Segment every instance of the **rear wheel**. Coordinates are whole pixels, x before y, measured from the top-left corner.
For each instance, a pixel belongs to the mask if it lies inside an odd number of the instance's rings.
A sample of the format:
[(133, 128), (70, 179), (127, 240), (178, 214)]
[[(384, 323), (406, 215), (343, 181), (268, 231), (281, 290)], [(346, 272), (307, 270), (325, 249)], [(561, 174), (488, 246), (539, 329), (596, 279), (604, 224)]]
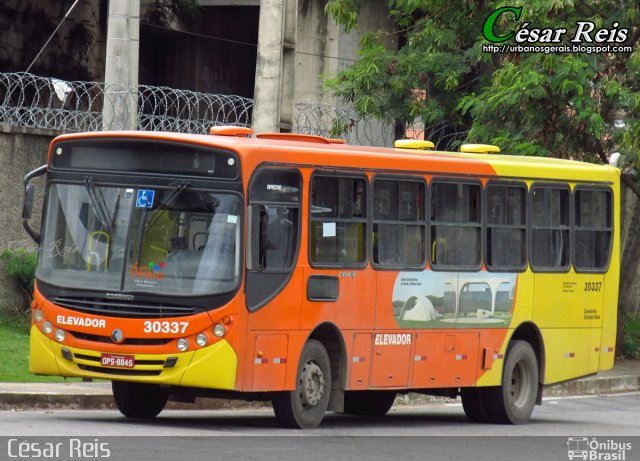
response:
[(160, 386), (152, 384), (129, 382), (112, 381), (112, 389), (115, 402), (118, 409), (124, 416), (132, 418), (148, 419), (153, 418), (159, 414), (164, 408), (168, 399), (169, 395), (168, 389), (161, 388)]
[(537, 359), (534, 351), (528, 341), (516, 340), (510, 344), (503, 370), (502, 386), (495, 388), (485, 388), (487, 393), (486, 409), (493, 421), (504, 424), (523, 424), (528, 420), (533, 411), (538, 393), (539, 375)]
[(331, 387), (331, 368), (328, 354), (324, 346), (318, 340), (309, 340), (303, 349), (297, 371), (296, 387), (294, 391), (279, 392), (274, 395), (272, 402), (276, 417), (283, 426), (293, 428), (313, 428), (318, 426), (323, 418), (328, 406)]
[(344, 408), (344, 413), (348, 414), (379, 417), (386, 415), (391, 408), (395, 400), (396, 393), (388, 391), (349, 391), (345, 393)]

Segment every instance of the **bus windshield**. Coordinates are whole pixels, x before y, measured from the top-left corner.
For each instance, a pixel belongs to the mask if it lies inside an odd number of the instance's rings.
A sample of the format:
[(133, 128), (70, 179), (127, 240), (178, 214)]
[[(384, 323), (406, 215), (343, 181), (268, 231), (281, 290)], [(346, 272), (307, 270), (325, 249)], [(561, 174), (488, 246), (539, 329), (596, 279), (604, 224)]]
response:
[(242, 199), (235, 194), (190, 189), (188, 182), (167, 188), (110, 187), (98, 185), (89, 177), (84, 180), (84, 184), (52, 184), (47, 191), (47, 203), (44, 219), (44, 231), (37, 272), (38, 279), (46, 283), (71, 289), (152, 293), (174, 296), (198, 296), (224, 293), (234, 290), (239, 285), (241, 272), (240, 248)]

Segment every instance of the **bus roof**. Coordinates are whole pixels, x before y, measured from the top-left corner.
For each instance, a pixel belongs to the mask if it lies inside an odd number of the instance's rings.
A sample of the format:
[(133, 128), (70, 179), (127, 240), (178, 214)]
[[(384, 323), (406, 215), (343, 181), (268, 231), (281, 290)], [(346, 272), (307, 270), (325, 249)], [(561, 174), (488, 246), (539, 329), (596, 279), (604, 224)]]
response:
[(541, 179), (571, 181), (612, 182), (620, 174), (618, 169), (608, 165), (599, 165), (570, 160), (541, 157), (420, 150), (372, 147), (325, 142), (321, 143), (284, 136), (266, 136), (261, 138), (241, 136), (206, 135), (165, 132), (133, 131), (98, 132), (66, 134), (58, 137), (53, 141), (80, 139), (129, 138), (192, 143), (204, 146), (217, 147), (234, 151), (246, 162), (257, 164), (265, 162), (298, 165), (307, 165), (325, 169), (335, 168), (361, 170), (392, 170), (397, 173), (420, 173), (478, 177), (497, 176), (516, 179)]

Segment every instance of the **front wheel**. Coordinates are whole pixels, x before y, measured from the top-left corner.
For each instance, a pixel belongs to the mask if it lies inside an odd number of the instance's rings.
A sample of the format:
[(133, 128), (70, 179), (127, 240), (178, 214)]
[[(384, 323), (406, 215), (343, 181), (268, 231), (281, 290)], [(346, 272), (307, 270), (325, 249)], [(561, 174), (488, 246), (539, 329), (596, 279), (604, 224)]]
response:
[(324, 346), (318, 340), (309, 340), (303, 349), (297, 371), (296, 389), (292, 391), (279, 392), (274, 395), (272, 402), (276, 417), (283, 426), (293, 428), (313, 428), (318, 426), (323, 418), (328, 406), (331, 387), (331, 370), (329, 357)]
[(504, 424), (523, 424), (528, 420), (533, 411), (538, 393), (539, 379), (538, 365), (536, 355), (529, 343), (521, 340), (515, 340), (510, 344), (503, 370), (502, 386), (495, 388), (486, 388), (487, 395), (486, 408), (493, 421)]
[(159, 414), (164, 408), (167, 402), (169, 395), (168, 389), (153, 384), (129, 382), (112, 381), (112, 389), (115, 402), (118, 409), (125, 416), (130, 418), (149, 419), (153, 418)]

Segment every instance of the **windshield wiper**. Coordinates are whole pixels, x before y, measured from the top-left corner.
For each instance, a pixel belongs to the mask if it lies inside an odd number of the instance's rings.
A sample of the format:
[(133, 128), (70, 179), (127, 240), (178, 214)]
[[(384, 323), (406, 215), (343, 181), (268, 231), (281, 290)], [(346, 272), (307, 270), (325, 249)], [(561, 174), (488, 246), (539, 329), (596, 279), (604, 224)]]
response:
[[(159, 201), (158, 209), (161, 207), (168, 208), (173, 204), (182, 193), (190, 187), (190, 182), (185, 181), (178, 184), (164, 199)], [(145, 225), (144, 229), (145, 233), (147, 231), (157, 222), (161, 215), (162, 214), (158, 213)]]
[(112, 218), (110, 217), (108, 208), (101, 190), (96, 187), (91, 176), (86, 176), (84, 180), (85, 187), (95, 211), (95, 213), (102, 227), (109, 233), (111, 233), (112, 227)]

